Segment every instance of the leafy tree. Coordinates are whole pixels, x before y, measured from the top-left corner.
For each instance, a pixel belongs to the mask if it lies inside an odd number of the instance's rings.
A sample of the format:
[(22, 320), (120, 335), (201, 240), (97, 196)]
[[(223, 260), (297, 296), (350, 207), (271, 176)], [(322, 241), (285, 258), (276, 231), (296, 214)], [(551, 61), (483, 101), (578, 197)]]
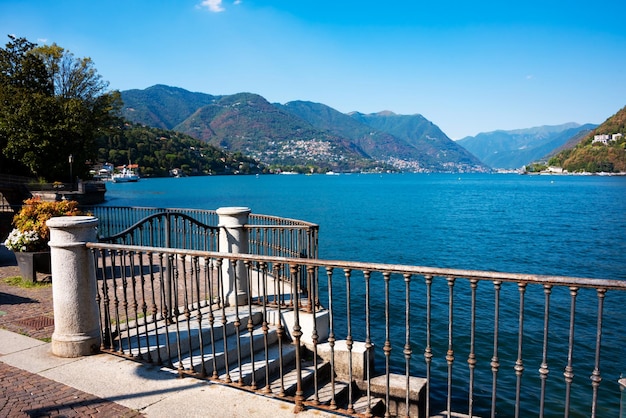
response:
[(0, 157), (0, 168), (4, 172), (41, 177), (50, 180), (69, 179), (69, 155), (75, 160), (74, 174), (83, 178), (89, 169), (85, 162), (96, 157), (95, 137), (106, 131), (114, 131), (120, 127), (119, 113), (121, 106), (120, 94), (116, 91), (107, 92), (108, 84), (103, 81), (89, 58), (77, 59), (74, 55), (55, 44), (48, 46), (39, 46), (24, 39), (9, 35), (10, 40), (4, 48), (0, 48), (0, 147), (2, 151)]

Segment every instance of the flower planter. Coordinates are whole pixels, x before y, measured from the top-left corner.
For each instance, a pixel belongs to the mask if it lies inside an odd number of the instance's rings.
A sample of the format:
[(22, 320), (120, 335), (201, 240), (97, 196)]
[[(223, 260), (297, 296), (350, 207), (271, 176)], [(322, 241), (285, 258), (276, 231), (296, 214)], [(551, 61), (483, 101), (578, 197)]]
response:
[(37, 277), (35, 273), (39, 272), (49, 274), (51, 273), (50, 251), (43, 251), (41, 252), (15, 252), (15, 254), (22, 278), (25, 281), (36, 282)]

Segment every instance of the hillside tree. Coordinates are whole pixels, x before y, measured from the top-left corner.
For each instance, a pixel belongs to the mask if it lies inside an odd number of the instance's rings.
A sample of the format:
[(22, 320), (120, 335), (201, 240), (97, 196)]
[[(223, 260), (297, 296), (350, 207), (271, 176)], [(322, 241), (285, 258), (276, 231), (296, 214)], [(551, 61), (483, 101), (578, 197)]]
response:
[(86, 176), (89, 168), (86, 163), (97, 156), (95, 138), (105, 132), (119, 130), (120, 124), (121, 97), (118, 91), (108, 91), (108, 83), (102, 80), (90, 58), (77, 58), (70, 52), (55, 44), (39, 46), (25, 39), (9, 35), (10, 40), (0, 52), (0, 172), (40, 177), (49, 181), (69, 180), (69, 155), (73, 156), (73, 173), (80, 177)]

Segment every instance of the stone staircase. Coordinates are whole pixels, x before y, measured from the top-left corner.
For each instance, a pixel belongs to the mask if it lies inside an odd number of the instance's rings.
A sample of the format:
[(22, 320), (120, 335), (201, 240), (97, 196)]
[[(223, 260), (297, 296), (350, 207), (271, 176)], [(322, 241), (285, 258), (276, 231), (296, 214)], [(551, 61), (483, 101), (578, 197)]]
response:
[[(116, 353), (163, 365), (178, 371), (179, 375), (208, 379), (258, 393), (263, 396), (272, 396), (294, 402), (301, 398), (305, 408), (318, 408), (346, 416), (384, 416), (387, 408), (384, 401), (386, 394), (385, 386), (371, 384), (369, 397), (361, 366), (357, 366), (351, 383), (343, 371), (347, 357), (345, 352), (335, 351), (335, 372), (331, 368), (328, 343), (318, 345), (318, 355), (315, 359), (310, 344), (302, 343), (299, 357), (296, 345), (290, 338), (289, 326), (278, 327), (278, 311), (268, 310), (266, 317), (274, 319), (264, 322), (261, 307), (254, 307), (252, 312), (240, 307), (238, 312), (231, 308), (209, 311), (209, 307), (201, 310), (200, 318), (180, 315), (177, 321), (154, 321), (148, 316), (144, 322), (141, 318), (138, 324), (131, 322), (115, 336), (119, 342)], [(423, 402), (424, 379), (412, 378), (419, 387), (411, 399), (415, 401), (409, 408), (410, 416), (419, 416), (419, 402)], [(404, 415), (404, 390), (391, 396), (390, 415)], [(297, 394), (298, 358), (301, 380), (302, 394)], [(339, 341), (335, 350), (342, 350), (342, 345)], [(214, 318), (212, 327), (210, 322), (211, 312)], [(357, 351), (354, 363), (359, 363)], [(398, 379), (401, 386), (406, 378)], [(303, 328), (303, 339), (306, 332)]]

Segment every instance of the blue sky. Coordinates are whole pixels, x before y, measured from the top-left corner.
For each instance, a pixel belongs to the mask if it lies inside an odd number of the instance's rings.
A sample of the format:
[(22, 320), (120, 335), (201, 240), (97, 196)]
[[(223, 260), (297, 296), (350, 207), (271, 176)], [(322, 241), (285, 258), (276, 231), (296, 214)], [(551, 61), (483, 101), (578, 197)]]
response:
[(565, 1), (424, 1), (270, 0), (114, 0), (100, 1), (56, 0), (0, 1), (0, 45), (6, 44), (10, 33), (40, 44), (55, 42), (80, 57), (92, 57), (99, 72), (112, 89), (125, 90), (163, 84), (215, 95), (249, 92), (258, 93), (271, 102), (302, 100), (323, 103), (342, 112), (358, 111), (368, 113), (390, 110), (400, 114), (422, 114), (454, 139), (500, 129), (507, 130), (571, 122), (600, 123), (626, 105), (626, 0)]

